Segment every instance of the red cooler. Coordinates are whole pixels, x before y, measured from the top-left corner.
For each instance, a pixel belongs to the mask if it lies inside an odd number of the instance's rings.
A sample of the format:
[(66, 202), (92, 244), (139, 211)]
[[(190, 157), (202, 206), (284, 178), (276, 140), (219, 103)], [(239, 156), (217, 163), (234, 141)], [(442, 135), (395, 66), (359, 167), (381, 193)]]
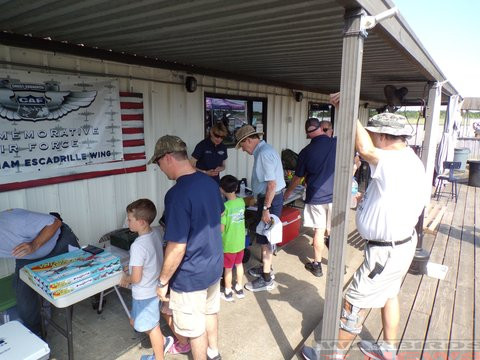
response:
[(285, 206), (282, 210), (281, 219), (283, 226), (283, 238), (281, 243), (276, 245), (282, 246), (286, 244), (297, 237), (299, 236), (301, 217), (299, 209)]

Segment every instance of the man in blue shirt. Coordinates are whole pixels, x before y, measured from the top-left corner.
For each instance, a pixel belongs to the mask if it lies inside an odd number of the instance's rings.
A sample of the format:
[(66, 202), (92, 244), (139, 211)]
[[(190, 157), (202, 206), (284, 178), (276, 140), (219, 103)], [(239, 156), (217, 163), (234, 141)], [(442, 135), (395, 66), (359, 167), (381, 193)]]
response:
[[(283, 169), (280, 157), (274, 148), (258, 137), (263, 133), (257, 131), (250, 125), (246, 125), (236, 131), (235, 135), (237, 142), (236, 149), (240, 148), (249, 154), (254, 156), (254, 161), (251, 180), (252, 191), (257, 200), (257, 224), (262, 220), (265, 224), (270, 223), (270, 215), (273, 214), (280, 218), (283, 206), (283, 195), (282, 191), (285, 187), (285, 183)], [(257, 278), (256, 280), (245, 285), (246, 289), (254, 292), (261, 291), (271, 291), (275, 286), (273, 275), (271, 271), (273, 252), (274, 247), (265, 236), (256, 234), (257, 243), (261, 244), (263, 265), (249, 270), (249, 274)]]
[(192, 154), (191, 163), (198, 170), (210, 176), (219, 184), (219, 173), (225, 169), (225, 161), (228, 157), (227, 148), (223, 142), (228, 133), (227, 129), (223, 123), (217, 122), (212, 127), (210, 131), (210, 136), (197, 144)]
[(314, 250), (314, 261), (305, 264), (305, 268), (318, 277), (323, 276), (321, 264), (322, 253), (324, 246), (324, 235), (328, 236), (330, 228), (332, 205), (336, 147), (336, 138), (331, 138), (332, 128), (330, 121), (320, 121), (316, 118), (309, 118), (305, 124), (305, 130), (308, 138), (312, 139), (310, 143), (300, 152), (294, 176), (284, 196), (288, 198), (293, 190), (300, 184), (302, 176), (306, 178), (306, 194), (304, 212), (304, 226), (314, 228), (313, 244)]
[(24, 266), (37, 261), (64, 253), (68, 251), (68, 245), (79, 247), (78, 239), (69, 227), (63, 223), (58, 215), (38, 213), (23, 209), (10, 209), (0, 212), (0, 258), (15, 258), (15, 264), (14, 287), (16, 295), (18, 313), (25, 326), (35, 333), (40, 334), (41, 326), (40, 305), (39, 298), (34, 290), (19, 278), (19, 271)]
[(193, 359), (220, 359), (217, 342), (217, 315), (220, 305), (220, 279), (223, 269), (223, 251), (220, 227), (220, 220), (224, 207), (223, 202), (218, 185), (208, 176), (196, 170), (188, 160), (185, 143), (176, 136), (165, 135), (157, 141), (154, 154), (148, 163), (156, 163), (169, 179), (177, 181), (165, 196), (165, 238), (168, 242), (165, 252), (163, 265), (159, 279), (157, 293), (161, 300), (165, 301), (168, 287), (170, 287), (170, 303), (176, 332), (190, 339)]

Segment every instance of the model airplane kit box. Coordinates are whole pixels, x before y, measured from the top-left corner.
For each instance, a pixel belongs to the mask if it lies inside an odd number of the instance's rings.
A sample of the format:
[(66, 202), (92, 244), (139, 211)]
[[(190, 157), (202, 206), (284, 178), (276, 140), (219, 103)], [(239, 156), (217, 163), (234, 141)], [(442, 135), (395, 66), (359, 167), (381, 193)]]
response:
[(86, 287), (116, 274), (122, 270), (120, 258), (106, 251), (95, 254), (80, 249), (36, 262), (24, 267), (30, 279), (47, 294), (54, 299), (64, 296), (82, 288)]

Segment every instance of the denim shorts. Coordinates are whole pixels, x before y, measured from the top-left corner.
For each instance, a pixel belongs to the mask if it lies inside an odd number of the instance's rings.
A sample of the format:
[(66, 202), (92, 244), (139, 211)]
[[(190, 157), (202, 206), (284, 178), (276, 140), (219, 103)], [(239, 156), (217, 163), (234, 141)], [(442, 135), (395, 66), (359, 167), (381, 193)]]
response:
[(135, 330), (139, 332), (145, 332), (151, 330), (156, 327), (159, 323), (160, 317), (160, 299), (156, 296), (154, 297), (140, 300), (136, 299), (132, 299), (132, 307), (131, 316), (133, 320)]

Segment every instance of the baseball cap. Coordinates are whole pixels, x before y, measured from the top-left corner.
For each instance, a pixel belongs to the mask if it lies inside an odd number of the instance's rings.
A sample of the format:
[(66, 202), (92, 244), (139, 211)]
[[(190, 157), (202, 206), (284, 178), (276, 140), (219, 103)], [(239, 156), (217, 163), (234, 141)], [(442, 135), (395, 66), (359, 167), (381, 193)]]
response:
[[(319, 127), (320, 129), (320, 120), (317, 118), (311, 117), (313, 118), (308, 118), (305, 123), (305, 131), (306, 133), (310, 133), (317, 130)], [(314, 128), (309, 130), (309, 128), (312, 128), (312, 127)]]
[(168, 153), (179, 152), (186, 151), (187, 147), (185, 143), (179, 137), (171, 135), (165, 135), (158, 139), (155, 148), (153, 156), (150, 159), (147, 164), (153, 163), (159, 158)]

